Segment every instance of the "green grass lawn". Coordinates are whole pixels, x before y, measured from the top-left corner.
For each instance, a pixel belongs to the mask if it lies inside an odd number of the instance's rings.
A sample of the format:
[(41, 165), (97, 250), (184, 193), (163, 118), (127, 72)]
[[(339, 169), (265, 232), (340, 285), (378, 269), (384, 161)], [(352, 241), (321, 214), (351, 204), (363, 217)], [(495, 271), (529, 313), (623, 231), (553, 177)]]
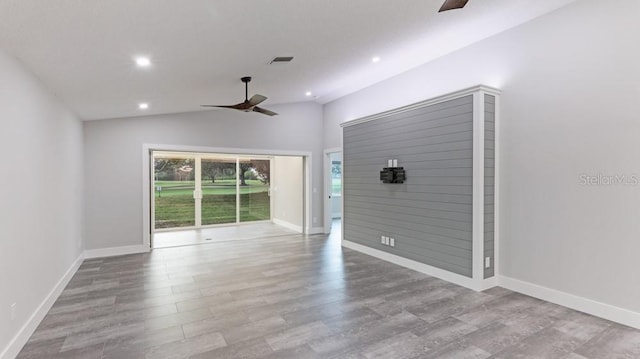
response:
[(332, 178), (332, 189), (333, 193), (341, 193), (342, 183), (342, 182), (341, 178)]
[[(195, 203), (193, 197), (194, 181), (155, 181), (155, 187), (162, 186), (162, 191), (155, 191), (155, 228), (169, 228), (195, 226)], [(224, 180), (203, 184), (202, 213), (202, 225), (229, 223), (234, 223), (236, 219), (236, 188), (234, 180), (225, 181)], [(240, 221), (270, 220), (270, 200), (267, 192), (269, 187), (256, 180), (247, 180), (248, 186), (240, 186)]]
[[(176, 196), (192, 195), (195, 185), (194, 181), (154, 181), (154, 187), (155, 197)], [(204, 182), (202, 185), (203, 195), (210, 194), (236, 194), (236, 185), (234, 180), (222, 180), (214, 183), (208, 182)], [(247, 186), (240, 186), (240, 194), (263, 192), (267, 190), (269, 186), (257, 180), (246, 180)], [(158, 186), (161, 186), (161, 191), (157, 191)]]

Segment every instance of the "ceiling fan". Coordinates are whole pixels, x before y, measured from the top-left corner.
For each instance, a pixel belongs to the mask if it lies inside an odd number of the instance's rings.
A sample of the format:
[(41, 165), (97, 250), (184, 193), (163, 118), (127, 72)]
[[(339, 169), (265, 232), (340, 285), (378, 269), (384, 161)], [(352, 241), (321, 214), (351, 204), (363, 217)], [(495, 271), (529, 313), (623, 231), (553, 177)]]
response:
[(234, 109), (246, 112), (258, 112), (266, 115), (273, 116), (278, 114), (274, 112), (257, 106), (268, 98), (262, 95), (256, 94), (250, 99), (248, 97), (248, 84), (252, 78), (247, 76), (248, 77), (242, 77), (241, 80), (245, 85), (245, 101), (235, 105), (201, 105), (204, 107), (212, 107), (227, 108)]
[(462, 8), (467, 4), (468, 0), (446, 0), (440, 9), (439, 12), (447, 11), (449, 10)]

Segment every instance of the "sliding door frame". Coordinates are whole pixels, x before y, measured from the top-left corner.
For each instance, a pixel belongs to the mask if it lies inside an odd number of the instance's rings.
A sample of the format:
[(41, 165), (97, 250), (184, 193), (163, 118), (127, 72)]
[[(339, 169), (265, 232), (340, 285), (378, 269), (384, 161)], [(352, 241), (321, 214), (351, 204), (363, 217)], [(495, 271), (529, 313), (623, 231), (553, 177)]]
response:
[(264, 156), (297, 156), (303, 158), (304, 173), (303, 228), (304, 234), (310, 234), (312, 223), (310, 216), (312, 212), (311, 187), (312, 152), (302, 151), (274, 150), (209, 147), (154, 144), (143, 144), (142, 153), (143, 169), (142, 184), (142, 193), (143, 245), (147, 248), (151, 248), (151, 238), (154, 231), (154, 225), (155, 211), (153, 197), (154, 193), (153, 182), (153, 152), (158, 151), (190, 153), (197, 155), (200, 153), (216, 153), (241, 156), (249, 155)]

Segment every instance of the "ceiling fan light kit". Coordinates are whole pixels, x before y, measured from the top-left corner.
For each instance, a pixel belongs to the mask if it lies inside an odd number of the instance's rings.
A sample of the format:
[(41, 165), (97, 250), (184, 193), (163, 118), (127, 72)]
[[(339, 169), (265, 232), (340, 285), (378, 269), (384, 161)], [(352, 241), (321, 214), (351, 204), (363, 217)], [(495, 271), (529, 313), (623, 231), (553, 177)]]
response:
[(267, 115), (272, 116), (279, 115), (275, 112), (256, 106), (261, 103), (267, 99), (267, 97), (259, 94), (256, 94), (251, 97), (251, 99), (248, 98), (248, 84), (252, 79), (251, 77), (247, 76), (240, 79), (245, 85), (245, 101), (234, 105), (201, 105), (204, 107), (209, 107), (226, 108), (233, 109), (245, 112), (256, 112)]

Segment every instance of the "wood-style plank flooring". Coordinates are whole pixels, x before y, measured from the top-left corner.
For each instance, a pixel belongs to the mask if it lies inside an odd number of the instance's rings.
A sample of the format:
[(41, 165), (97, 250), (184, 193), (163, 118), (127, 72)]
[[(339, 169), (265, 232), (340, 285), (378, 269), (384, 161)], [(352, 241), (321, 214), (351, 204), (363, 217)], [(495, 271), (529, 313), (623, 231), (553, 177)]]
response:
[(338, 238), (298, 235), (249, 240), (241, 240), (155, 250), (148, 254), (86, 260), (20, 354), (18, 358), (115, 358), (394, 358), (640, 358), (640, 331), (500, 288), (478, 293), (341, 247)]

